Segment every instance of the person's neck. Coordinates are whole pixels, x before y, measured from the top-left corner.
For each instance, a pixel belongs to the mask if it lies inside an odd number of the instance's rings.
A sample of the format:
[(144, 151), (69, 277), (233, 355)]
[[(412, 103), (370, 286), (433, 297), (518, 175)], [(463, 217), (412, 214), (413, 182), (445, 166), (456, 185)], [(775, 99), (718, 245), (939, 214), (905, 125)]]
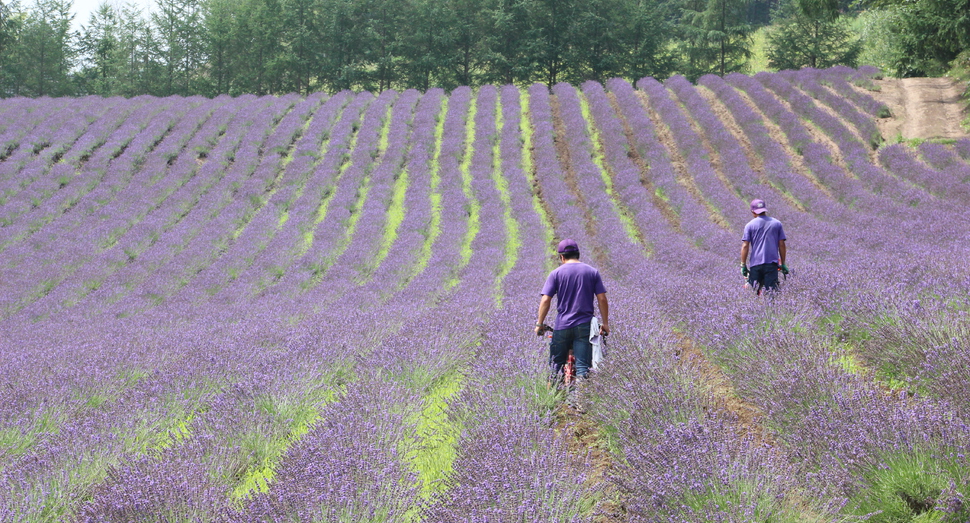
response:
[(564, 264), (569, 263), (578, 263), (581, 261), (578, 259), (567, 259), (563, 262)]

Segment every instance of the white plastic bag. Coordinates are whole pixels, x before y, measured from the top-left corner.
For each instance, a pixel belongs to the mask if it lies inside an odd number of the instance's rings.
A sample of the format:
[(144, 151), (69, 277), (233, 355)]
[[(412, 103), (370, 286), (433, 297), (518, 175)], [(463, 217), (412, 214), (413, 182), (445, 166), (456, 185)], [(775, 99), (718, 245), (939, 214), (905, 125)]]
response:
[(600, 333), (600, 324), (598, 319), (594, 316), (591, 321), (590, 328), (590, 335), (589, 340), (592, 346), (592, 363), (591, 368), (595, 371), (598, 367), (599, 363), (603, 360), (606, 355), (605, 347), (603, 342), (603, 338)]

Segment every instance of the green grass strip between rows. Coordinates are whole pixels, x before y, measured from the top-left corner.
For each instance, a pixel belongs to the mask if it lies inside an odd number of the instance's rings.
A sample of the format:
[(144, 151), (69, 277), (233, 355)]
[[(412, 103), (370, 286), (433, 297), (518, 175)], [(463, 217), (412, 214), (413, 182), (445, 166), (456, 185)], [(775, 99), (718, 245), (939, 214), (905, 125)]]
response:
[(584, 93), (577, 89), (576, 93), (580, 103), (582, 115), (587, 133), (590, 138), (592, 159), (598, 170), (605, 186), (607, 194), (616, 214), (619, 218), (628, 237), (633, 243), (641, 245), (647, 255), (651, 255), (652, 247), (641, 239), (630, 211), (619, 199), (613, 184), (612, 178), (606, 165), (604, 149), (602, 138), (591, 114), (588, 101)]
[(440, 190), (441, 179), (440, 166), (440, 159), (444, 135), (444, 127), (450, 98), (442, 95), (442, 101), (436, 120), (436, 126), (434, 136), (435, 148), (429, 168), (430, 174), (430, 194), (431, 218), (424, 235), (424, 240), (411, 273), (401, 284), (405, 285), (426, 269), (431, 257), (433, 245), (441, 233), (442, 197)]
[(474, 152), (474, 145), (476, 134), (475, 121), (477, 113), (477, 97), (473, 97), (470, 103), (469, 111), (466, 116), (465, 131), (465, 145), (463, 158), (460, 167), (463, 193), (467, 199), (466, 210), (468, 217), (468, 227), (460, 248), (460, 261), (446, 287), (451, 288), (458, 284), (458, 272), (468, 264), (473, 253), (472, 244), (480, 229), (480, 203), (475, 196), (472, 185), (471, 165)]
[[(531, 188), (538, 184), (535, 177), (535, 168), (533, 156), (532, 127), (529, 120), (529, 97), (527, 92), (520, 90), (520, 128), (522, 143), (522, 168), (528, 179)], [(555, 234), (553, 225), (541, 202), (538, 194), (533, 189), (532, 194), (533, 206), (543, 226), (545, 246), (551, 249), (555, 242)], [(555, 261), (549, 256), (545, 262), (546, 268), (550, 271), (555, 268)]]
[(306, 228), (303, 232), (303, 246), (295, 257), (301, 257), (307, 253), (312, 246), (314, 238), (314, 233), (317, 226), (326, 219), (331, 204), (336, 192), (336, 188), (344, 174), (351, 165), (352, 152), (356, 147), (357, 142), (360, 130), (361, 119), (365, 112), (367, 106), (362, 106), (353, 125), (353, 128), (347, 148), (341, 159), (337, 174), (332, 184), (326, 186), (321, 189), (320, 200), (316, 215), (311, 226)]
[(377, 151), (374, 162), (368, 169), (357, 190), (357, 197), (350, 211), (350, 216), (340, 222), (345, 226), (344, 236), (338, 244), (328, 255), (323, 264), (323, 269), (312, 283), (315, 285), (349, 247), (352, 241), (360, 220), (364, 206), (371, 188), (371, 181), (373, 169), (378, 161), (382, 160), (388, 146), (391, 121), (394, 104), (388, 104), (382, 123)]
[(503, 210), (503, 220), (506, 232), (506, 238), (503, 263), (495, 280), (495, 287), (494, 294), (497, 308), (501, 308), (503, 296), (502, 287), (504, 281), (516, 263), (522, 243), (518, 224), (512, 214), (511, 199), (509, 189), (509, 185), (502, 172), (501, 139), (504, 123), (500, 100), (496, 106), (495, 125), (497, 138), (493, 140), (492, 153), (493, 162), (492, 177), (499, 194)]

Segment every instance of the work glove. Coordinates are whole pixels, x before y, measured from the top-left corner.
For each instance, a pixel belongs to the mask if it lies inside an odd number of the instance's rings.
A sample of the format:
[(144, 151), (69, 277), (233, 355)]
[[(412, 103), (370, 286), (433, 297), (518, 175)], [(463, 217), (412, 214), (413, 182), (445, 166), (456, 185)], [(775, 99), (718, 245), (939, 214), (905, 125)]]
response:
[(741, 267), (741, 273), (744, 278), (747, 278), (749, 274), (749, 270), (746, 264), (742, 264)]
[(779, 269), (782, 273), (782, 274), (787, 276), (789, 274), (789, 270), (787, 266), (788, 265), (782, 264)]
[(547, 325), (545, 324), (539, 324), (537, 323), (535, 327), (535, 331), (536, 335), (541, 337), (545, 332), (553, 330)]

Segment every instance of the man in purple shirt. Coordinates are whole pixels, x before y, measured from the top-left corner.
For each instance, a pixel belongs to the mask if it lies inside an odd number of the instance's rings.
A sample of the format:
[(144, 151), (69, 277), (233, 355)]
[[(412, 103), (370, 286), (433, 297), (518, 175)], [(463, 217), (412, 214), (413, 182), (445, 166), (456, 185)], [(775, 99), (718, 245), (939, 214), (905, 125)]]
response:
[(789, 270), (785, 264), (786, 254), (786, 236), (781, 222), (768, 216), (765, 202), (760, 199), (754, 199), (750, 204), (753, 219), (746, 224), (742, 237), (741, 262), (741, 272), (751, 287), (760, 294), (762, 290), (777, 290), (778, 274), (779, 270), (787, 276)]
[(557, 316), (550, 345), (550, 362), (557, 376), (561, 374), (566, 363), (571, 349), (576, 360), (576, 375), (580, 378), (586, 378), (592, 362), (592, 346), (590, 342), (590, 323), (594, 316), (594, 297), (599, 306), (602, 319), (600, 326), (600, 335), (609, 335), (608, 306), (606, 290), (599, 273), (595, 268), (579, 261), (579, 248), (575, 241), (568, 239), (559, 242), (558, 250), (561, 265), (550, 273), (542, 289), (537, 322), (535, 328), (536, 335), (541, 336), (546, 328), (544, 324), (553, 296), (557, 297)]

